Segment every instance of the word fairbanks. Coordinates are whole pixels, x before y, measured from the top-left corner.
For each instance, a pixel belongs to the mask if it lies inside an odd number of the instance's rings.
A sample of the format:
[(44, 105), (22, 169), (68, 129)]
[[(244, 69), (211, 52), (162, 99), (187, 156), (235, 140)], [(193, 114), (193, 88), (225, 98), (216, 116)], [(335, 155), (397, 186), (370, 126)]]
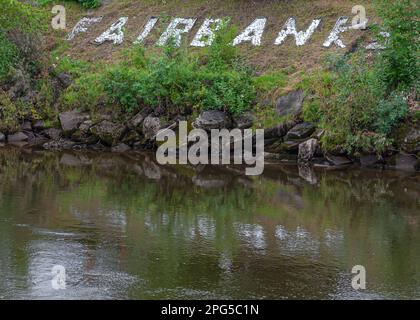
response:
[[(329, 35), (323, 43), (324, 47), (328, 48), (334, 45), (341, 48), (347, 47), (339, 35), (349, 30), (356, 30), (365, 29), (368, 21), (365, 16), (364, 8), (360, 6), (364, 10), (360, 9), (353, 12), (357, 14), (348, 26), (349, 17), (340, 17), (336, 22)], [(287, 20), (282, 29), (279, 33), (274, 43), (276, 45), (282, 45), (285, 41), (287, 37), (291, 36), (295, 38), (296, 46), (304, 46), (322, 23), (322, 18), (314, 19), (305, 30), (298, 31), (296, 19), (292, 17)], [(156, 44), (161, 47), (172, 40), (177, 47), (182, 43), (182, 36), (190, 32), (198, 20), (194, 18), (173, 18), (165, 30), (160, 37)], [(228, 23), (229, 19), (205, 19), (189, 46), (195, 47), (205, 47), (211, 45), (215, 38), (215, 33)], [(268, 18), (262, 17), (256, 19), (237, 36), (233, 41), (232, 45), (236, 46), (242, 43), (249, 43), (254, 46), (261, 46), (263, 34), (267, 23)], [(95, 39), (95, 43), (99, 45), (108, 42), (112, 42), (117, 45), (123, 43), (125, 34), (124, 30), (129, 19), (128, 17), (121, 17), (115, 22), (104, 32)], [(78, 22), (67, 36), (67, 40), (73, 40), (77, 34), (87, 32), (89, 27), (94, 24), (101, 22), (103, 17), (84, 17)], [(142, 31), (138, 36), (134, 43), (140, 44), (144, 42), (158, 22), (159, 17), (151, 17), (146, 23)]]
[[(252, 128), (243, 130), (237, 129), (230, 130), (224, 129), (214, 129), (210, 130), (210, 139), (208, 132), (202, 129), (193, 129), (188, 133), (187, 121), (180, 121), (178, 128), (178, 135), (170, 128), (164, 129), (159, 131), (156, 136), (156, 141), (163, 142), (156, 151), (156, 158), (159, 164), (163, 165), (170, 164), (180, 164), (205, 165), (209, 164), (216, 165), (226, 165), (231, 164), (232, 158), (234, 164), (239, 164), (256, 165), (252, 168), (246, 168), (245, 175), (259, 175), (263, 173), (264, 169), (264, 129), (257, 129), (254, 136)], [(255, 153), (253, 148), (255, 144)], [(178, 139), (179, 145), (176, 144)]]

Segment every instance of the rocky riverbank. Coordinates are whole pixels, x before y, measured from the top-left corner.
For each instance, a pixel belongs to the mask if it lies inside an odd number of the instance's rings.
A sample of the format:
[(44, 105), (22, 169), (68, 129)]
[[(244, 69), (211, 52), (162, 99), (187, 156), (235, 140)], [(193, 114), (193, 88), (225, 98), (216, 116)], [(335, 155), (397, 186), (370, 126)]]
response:
[[(227, 128), (231, 129), (236, 128), (243, 129), (252, 128), (254, 121), (253, 113), (247, 113), (240, 116), (233, 116), (221, 111), (204, 111), (195, 118), (180, 116), (169, 120), (162, 117), (150, 110), (144, 109), (134, 116), (124, 120), (117, 120), (108, 115), (93, 115), (75, 110), (61, 113), (58, 115), (59, 126), (53, 127), (48, 127), (47, 123), (41, 120), (35, 121), (23, 121), (19, 132), (7, 134), (0, 133), (0, 145), (11, 144), (23, 147), (41, 147), (48, 150), (97, 150), (122, 153), (132, 150), (153, 150), (157, 148), (155, 139), (158, 131), (167, 128), (176, 129), (179, 120), (188, 120), (194, 128), (200, 128), (206, 130)], [(420, 167), (419, 157), (420, 153), (420, 129), (415, 126), (403, 126), (398, 131), (397, 144), (398, 148), (381, 155), (373, 154), (349, 155), (343, 150), (324, 152), (319, 144), (324, 131), (312, 124), (301, 120), (300, 115), (305, 94), (301, 91), (295, 91), (287, 95), (279, 98), (277, 102), (278, 115), (285, 116), (290, 119), (273, 127), (265, 129), (265, 160), (293, 162), (321, 167), (343, 167), (356, 164), (365, 167), (411, 171), (419, 171)]]

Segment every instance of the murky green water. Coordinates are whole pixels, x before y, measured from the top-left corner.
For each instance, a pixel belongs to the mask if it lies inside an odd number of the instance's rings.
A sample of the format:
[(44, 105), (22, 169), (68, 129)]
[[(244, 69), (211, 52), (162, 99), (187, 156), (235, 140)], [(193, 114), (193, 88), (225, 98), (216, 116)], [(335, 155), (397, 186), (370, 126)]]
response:
[[(246, 298), (310, 298), (333, 299), (360, 298), (420, 298), (420, 175), (411, 173), (350, 170), (344, 171), (300, 171), (295, 166), (267, 165), (263, 177), (248, 178), (237, 168), (186, 167), (176, 166), (158, 167), (149, 154), (120, 155), (80, 153), (52, 153), (0, 148), (0, 299), (77, 299)], [(358, 292), (351, 287), (351, 267), (362, 264), (367, 269), (367, 290)], [(63, 265), (66, 269), (66, 289), (56, 291), (51, 285), (53, 265)]]

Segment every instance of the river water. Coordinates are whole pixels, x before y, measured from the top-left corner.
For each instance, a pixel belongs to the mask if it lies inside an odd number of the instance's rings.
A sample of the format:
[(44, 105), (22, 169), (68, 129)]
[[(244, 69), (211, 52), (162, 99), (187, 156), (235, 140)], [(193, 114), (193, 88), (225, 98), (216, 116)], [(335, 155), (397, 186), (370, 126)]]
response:
[[(153, 154), (137, 153), (122, 155), (102, 153), (61, 153), (0, 147), (0, 299), (270, 299), (368, 299), (391, 298), (420, 299), (420, 175), (416, 173), (351, 169), (343, 170), (311, 170), (283, 164), (266, 164), (264, 175), (259, 177), (247, 178), (239, 167), (223, 167), (157, 166)], [(360, 264), (366, 268), (366, 289), (357, 291), (352, 288), (352, 267)], [(64, 289), (56, 290), (57, 276), (51, 270), (57, 265), (65, 268)]]

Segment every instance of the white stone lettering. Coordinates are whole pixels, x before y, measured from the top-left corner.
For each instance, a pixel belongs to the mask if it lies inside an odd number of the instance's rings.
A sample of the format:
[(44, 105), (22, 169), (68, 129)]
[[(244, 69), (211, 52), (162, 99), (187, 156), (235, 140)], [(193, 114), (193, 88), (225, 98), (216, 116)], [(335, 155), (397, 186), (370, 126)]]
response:
[(223, 20), (221, 19), (206, 19), (198, 31), (196, 35), (191, 44), (191, 46), (196, 47), (201, 47), (210, 46), (213, 42), (216, 36), (216, 32), (222, 28), (223, 24)]
[(324, 43), (323, 46), (328, 48), (329, 47), (334, 43), (336, 45), (341, 48), (346, 48), (345, 44), (343, 42), (340, 37), (340, 34), (348, 30), (348, 29), (349, 28), (344, 25), (348, 22), (348, 17), (340, 17), (337, 21), (333, 29), (327, 39)]
[(151, 17), (147, 23), (146, 24), (142, 33), (139, 35), (134, 43), (135, 44), (140, 44), (144, 42), (144, 41), (150, 33), (158, 21), (160, 19), (157, 17)]
[(261, 44), (262, 37), (265, 27), (267, 20), (267, 18), (258, 18), (250, 25), (239, 35), (234, 39), (233, 44), (235, 46), (243, 42), (251, 42), (253, 46), (260, 46)]
[(295, 37), (296, 45), (299, 46), (303, 46), (307, 42), (319, 25), (322, 19), (317, 19), (313, 20), (311, 24), (306, 31), (301, 31), (297, 32), (296, 27), (296, 22), (295, 18), (289, 18), (283, 28), (280, 32), (275, 42), (275, 45), (281, 45), (289, 35), (293, 35)]
[(86, 33), (90, 25), (101, 22), (103, 17), (96, 17), (92, 18), (84, 17), (75, 25), (71, 32), (67, 35), (66, 40), (70, 41), (74, 39), (77, 34), (82, 33)]
[(95, 39), (95, 43), (98, 44), (102, 44), (107, 41), (111, 41), (115, 44), (117, 45), (122, 44), (122, 43), (124, 39), (124, 33), (123, 28), (127, 22), (128, 21), (128, 17), (122, 17), (118, 19), (118, 21), (112, 24), (109, 29), (105, 31), (105, 32)]
[[(174, 41), (175, 46), (181, 46), (182, 34), (187, 33), (192, 29), (196, 21), (196, 19), (190, 18), (191, 19), (178, 18), (174, 18), (169, 25), (166, 30), (161, 36), (157, 43), (158, 46), (163, 46), (167, 44), (170, 39), (173, 39)], [(179, 25), (183, 25), (183, 28), (178, 28)]]

